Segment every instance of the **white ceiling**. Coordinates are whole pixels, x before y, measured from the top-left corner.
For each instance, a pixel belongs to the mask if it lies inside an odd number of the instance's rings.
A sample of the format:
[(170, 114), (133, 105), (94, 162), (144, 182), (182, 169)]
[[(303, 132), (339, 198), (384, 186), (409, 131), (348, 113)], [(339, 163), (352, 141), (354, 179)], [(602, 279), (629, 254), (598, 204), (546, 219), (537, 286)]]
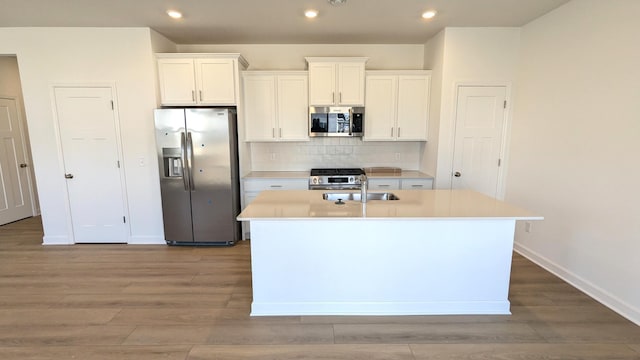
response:
[[(48, 0), (0, 0), (0, 27), (42, 26), (103, 27), (151, 27), (178, 44), (349, 44), (422, 44), (445, 27), (484, 27), (488, 26), (505, 27), (516, 27), (521, 26), (569, 1), (565, 0), (347, 0), (346, 4), (337, 7), (329, 5), (326, 0)], [(166, 14), (167, 9), (177, 9), (185, 15), (180, 21), (171, 20)], [(321, 12), (316, 19), (310, 20), (303, 17), (303, 12), (310, 7)], [(438, 15), (433, 20), (424, 20), (419, 16), (428, 9), (437, 9)]]

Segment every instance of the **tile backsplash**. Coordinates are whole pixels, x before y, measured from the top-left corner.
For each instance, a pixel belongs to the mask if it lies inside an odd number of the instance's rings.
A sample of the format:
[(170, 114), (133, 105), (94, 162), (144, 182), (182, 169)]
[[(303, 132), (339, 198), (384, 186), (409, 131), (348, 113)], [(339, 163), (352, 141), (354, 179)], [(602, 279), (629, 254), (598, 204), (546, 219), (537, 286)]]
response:
[(407, 170), (415, 170), (419, 169), (421, 142), (364, 142), (359, 138), (313, 138), (306, 142), (285, 142), (263, 143), (251, 143), (251, 158), (253, 171), (305, 171), (312, 168), (333, 167), (361, 167), (384, 166), (397, 167)]

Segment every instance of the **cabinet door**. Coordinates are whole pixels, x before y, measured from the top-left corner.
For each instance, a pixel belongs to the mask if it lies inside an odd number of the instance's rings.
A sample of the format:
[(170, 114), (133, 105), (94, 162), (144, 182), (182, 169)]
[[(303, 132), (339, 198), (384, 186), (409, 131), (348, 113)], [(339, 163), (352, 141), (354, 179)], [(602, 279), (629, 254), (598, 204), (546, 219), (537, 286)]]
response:
[(194, 63), (193, 59), (160, 59), (157, 61), (158, 67), (160, 88), (161, 100), (162, 105), (196, 105), (196, 100), (195, 94), (196, 86), (194, 71)]
[(400, 190), (400, 179), (395, 178), (383, 179), (371, 179), (371, 177), (368, 181), (368, 190)]
[(433, 179), (403, 179), (401, 182), (401, 190), (431, 190), (433, 187)]
[(427, 141), (427, 136), (429, 110), (428, 106), (430, 79), (429, 75), (402, 75), (398, 77), (398, 93), (397, 116), (397, 139), (411, 141)]
[(210, 59), (195, 59), (196, 71), (196, 77), (198, 92), (197, 96), (199, 104), (206, 105), (236, 105), (235, 88), (235, 66), (234, 59), (220, 59), (212, 58)]
[(309, 120), (308, 109), (308, 85), (307, 76), (301, 75), (280, 75), (277, 81), (277, 105), (278, 135), (280, 140), (301, 141), (309, 140), (309, 133), (308, 126)]
[(309, 103), (313, 106), (329, 106), (334, 105), (336, 96), (336, 67), (335, 63), (309, 63)]
[(254, 75), (243, 77), (244, 98), (246, 141), (276, 141), (276, 91), (275, 76), (271, 75)]
[(375, 75), (366, 77), (365, 126), (365, 136), (364, 140), (394, 140), (396, 132), (395, 127), (396, 109), (397, 87), (397, 76)]
[(365, 67), (364, 63), (338, 63), (337, 67), (338, 71), (338, 85), (335, 103), (342, 105), (356, 105), (360, 106), (364, 105), (365, 99), (365, 91), (364, 87), (365, 81)]

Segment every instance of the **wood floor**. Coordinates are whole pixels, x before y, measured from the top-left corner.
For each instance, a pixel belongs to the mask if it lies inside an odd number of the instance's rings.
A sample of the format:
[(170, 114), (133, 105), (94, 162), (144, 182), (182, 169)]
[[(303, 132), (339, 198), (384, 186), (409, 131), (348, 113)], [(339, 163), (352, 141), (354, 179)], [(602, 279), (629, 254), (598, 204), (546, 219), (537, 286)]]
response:
[(258, 359), (262, 360), (341, 359), (384, 360), (391, 359), (528, 359), (640, 359), (640, 328), (518, 255), (514, 257), (510, 296), (513, 316), (317, 317), (249, 317), (251, 295), (250, 250), (248, 241), (230, 248), (105, 245), (41, 246), (42, 232), (39, 218), (32, 218), (0, 227), (0, 359), (137, 359)]

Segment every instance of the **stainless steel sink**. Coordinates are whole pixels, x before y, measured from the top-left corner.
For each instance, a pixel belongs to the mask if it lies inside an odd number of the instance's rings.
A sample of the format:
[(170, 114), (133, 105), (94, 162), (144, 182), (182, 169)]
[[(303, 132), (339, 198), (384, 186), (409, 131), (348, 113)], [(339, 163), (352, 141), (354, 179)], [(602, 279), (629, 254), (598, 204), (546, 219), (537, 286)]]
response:
[[(361, 193), (357, 192), (352, 193), (323, 193), (323, 199), (330, 201), (336, 201), (340, 200), (345, 201), (361, 201)], [(386, 192), (384, 193), (367, 193), (367, 201), (372, 200), (380, 200), (384, 201), (391, 200), (400, 200), (395, 194)]]

